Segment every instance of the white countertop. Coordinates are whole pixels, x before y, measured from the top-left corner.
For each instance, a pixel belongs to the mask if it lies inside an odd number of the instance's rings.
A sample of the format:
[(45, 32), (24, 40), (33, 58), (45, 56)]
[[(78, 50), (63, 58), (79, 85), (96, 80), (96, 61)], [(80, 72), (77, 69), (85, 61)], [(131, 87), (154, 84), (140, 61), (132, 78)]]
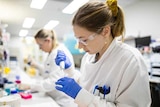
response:
[[(51, 97), (46, 95), (47, 94), (41, 93), (34, 93), (33, 95), (32, 93), (32, 98), (30, 99), (21, 99), (21, 107), (60, 107)], [(34, 82), (34, 79), (28, 76), (23, 70), (18, 67), (14, 69), (13, 68), (9, 76), (8, 75), (8, 79), (13, 80), (15, 79), (15, 75), (19, 74), (18, 75), (22, 78), (20, 78), (22, 83), (30, 83)]]
[(37, 94), (32, 94), (32, 98), (30, 99), (21, 99), (21, 107), (60, 107), (52, 98), (43, 93), (35, 93)]

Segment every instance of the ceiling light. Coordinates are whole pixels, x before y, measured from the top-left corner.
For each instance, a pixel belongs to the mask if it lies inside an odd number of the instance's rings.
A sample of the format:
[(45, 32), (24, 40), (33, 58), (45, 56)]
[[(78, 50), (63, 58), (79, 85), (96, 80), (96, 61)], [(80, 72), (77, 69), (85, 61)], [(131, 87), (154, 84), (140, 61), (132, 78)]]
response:
[(42, 9), (47, 1), (48, 0), (32, 0), (30, 7), (33, 8), (38, 9)]
[(28, 32), (28, 30), (20, 30), (19, 35), (20, 36), (25, 37), (23, 36), (27, 36)]
[(90, 0), (73, 0), (67, 7), (62, 10), (63, 13), (70, 14), (74, 13), (76, 10), (84, 4), (88, 2)]
[(52, 29), (59, 24), (59, 21), (53, 20), (49, 21), (44, 27), (44, 29)]
[(31, 28), (33, 25), (35, 21), (35, 19), (33, 18), (25, 18), (23, 25), (24, 28)]

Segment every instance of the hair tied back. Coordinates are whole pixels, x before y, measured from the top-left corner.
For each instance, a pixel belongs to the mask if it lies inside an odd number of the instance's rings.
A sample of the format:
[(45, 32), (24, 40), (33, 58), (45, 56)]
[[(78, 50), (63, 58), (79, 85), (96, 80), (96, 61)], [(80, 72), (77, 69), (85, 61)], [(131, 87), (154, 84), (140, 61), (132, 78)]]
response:
[(117, 16), (118, 10), (117, 4), (117, 0), (106, 0), (106, 4), (107, 4), (110, 10), (111, 10), (114, 17)]

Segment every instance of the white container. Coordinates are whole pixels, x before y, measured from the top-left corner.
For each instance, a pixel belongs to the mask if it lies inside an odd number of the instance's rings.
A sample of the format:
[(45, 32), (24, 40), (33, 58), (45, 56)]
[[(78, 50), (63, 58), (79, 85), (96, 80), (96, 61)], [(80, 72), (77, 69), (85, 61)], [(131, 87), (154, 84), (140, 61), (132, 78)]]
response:
[(0, 88), (0, 98), (3, 97), (3, 89)]
[(1, 107), (12, 107), (9, 105), (2, 105), (4, 106), (0, 106)]
[(9, 107), (7, 106), (11, 107), (9, 106), (14, 107), (21, 107), (21, 96), (18, 94), (12, 94), (14, 95), (5, 96), (1, 98), (0, 99), (0, 107), (2, 106), (3, 107), (7, 107), (5, 106)]

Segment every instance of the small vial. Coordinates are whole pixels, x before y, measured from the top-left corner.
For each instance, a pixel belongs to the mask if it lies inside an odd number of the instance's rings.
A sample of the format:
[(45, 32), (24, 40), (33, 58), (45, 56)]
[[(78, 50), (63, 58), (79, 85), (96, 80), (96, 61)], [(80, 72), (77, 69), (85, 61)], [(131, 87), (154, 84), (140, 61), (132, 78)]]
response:
[(20, 76), (16, 75), (16, 80), (15, 80), (17, 91), (19, 91), (19, 84), (21, 83)]

